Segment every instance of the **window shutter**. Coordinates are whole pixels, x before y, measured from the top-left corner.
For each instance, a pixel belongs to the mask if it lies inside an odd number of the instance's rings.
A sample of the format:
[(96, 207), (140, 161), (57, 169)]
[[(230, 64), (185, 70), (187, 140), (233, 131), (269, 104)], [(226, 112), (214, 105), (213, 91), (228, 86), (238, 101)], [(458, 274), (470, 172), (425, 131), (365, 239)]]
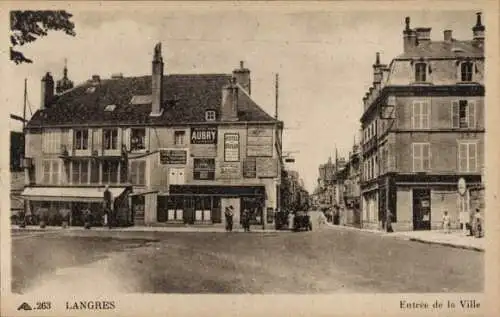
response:
[(129, 151), (131, 150), (130, 143), (130, 137), (131, 129), (129, 128), (124, 128), (122, 131), (123, 136), (122, 141), (123, 145), (124, 143), (128, 152)]
[(429, 128), (430, 122), (430, 106), (429, 102), (423, 102), (421, 105), (422, 109), (421, 110), (421, 114), (422, 118), (421, 119), (421, 124), (422, 122), (421, 128)]
[(462, 143), (460, 144), (459, 145), (458, 159), (459, 163), (459, 171), (463, 172), (467, 171), (467, 156), (468, 152), (467, 145), (466, 143)]
[(459, 102), (457, 101), (452, 101), (451, 114), (452, 128), (458, 128), (459, 126)]
[(418, 102), (414, 101), (412, 107), (411, 126), (412, 128), (416, 128), (416, 120), (417, 120), (416, 116), (418, 112), (419, 111), (416, 111), (419, 105)]
[(146, 163), (145, 161), (142, 161), (138, 162), (138, 172), (137, 170), (138, 178), (138, 183), (142, 185), (145, 185), (145, 179), (146, 167)]
[(471, 172), (475, 172), (477, 164), (476, 165), (477, 159), (476, 157), (477, 153), (477, 144), (475, 143), (470, 143), (472, 144), (468, 144), (468, 171)]
[(419, 167), (418, 162), (419, 164), (419, 158), (418, 160), (419, 154), (419, 149), (418, 144), (412, 144), (412, 149), (413, 167), (413, 171), (418, 171)]
[(468, 114), (468, 126), (471, 128), (475, 128), (476, 126), (476, 105), (475, 101), (468, 101), (468, 108), (467, 106)]
[(422, 170), (430, 170), (430, 163), (431, 157), (430, 148), (430, 144), (423, 144), (422, 147)]

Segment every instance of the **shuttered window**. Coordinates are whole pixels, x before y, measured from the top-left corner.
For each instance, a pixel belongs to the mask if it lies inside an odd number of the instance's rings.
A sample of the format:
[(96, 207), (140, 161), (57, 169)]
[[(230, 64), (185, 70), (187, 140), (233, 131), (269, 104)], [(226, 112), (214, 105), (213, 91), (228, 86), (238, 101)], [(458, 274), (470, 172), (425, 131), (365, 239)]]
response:
[(458, 158), (459, 172), (477, 172), (477, 142), (464, 142), (459, 144)]
[(412, 106), (412, 128), (415, 129), (428, 129), (430, 126), (430, 103), (427, 101), (414, 101)]
[(145, 185), (146, 161), (133, 161), (131, 162), (130, 163), (130, 179), (132, 184), (137, 185)]
[(476, 127), (476, 105), (475, 101), (465, 100), (457, 100), (452, 102), (451, 116), (452, 118), (452, 128), (472, 128)]
[(413, 143), (412, 145), (413, 155), (412, 153), (413, 163), (413, 171), (416, 172), (426, 171), (430, 170), (430, 162), (431, 158), (430, 145), (429, 143)]

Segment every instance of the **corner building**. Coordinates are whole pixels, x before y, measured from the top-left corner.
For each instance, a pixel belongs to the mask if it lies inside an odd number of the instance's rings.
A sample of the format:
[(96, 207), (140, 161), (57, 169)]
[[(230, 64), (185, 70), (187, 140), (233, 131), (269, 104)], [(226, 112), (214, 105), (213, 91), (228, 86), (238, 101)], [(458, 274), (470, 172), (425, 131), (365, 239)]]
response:
[(393, 214), (393, 226), (395, 230), (428, 230), (440, 228), (443, 211), (448, 211), (455, 226), (459, 225), (460, 200), (457, 191), (458, 180), (463, 177), (467, 184), (467, 195), (481, 184), (481, 172), (484, 162), (485, 107), (484, 102), (484, 62), (484, 28), (479, 12), (472, 28), (472, 40), (454, 40), (452, 30), (444, 30), (442, 40), (433, 42), (430, 38), (431, 29), (426, 27), (410, 28), (410, 17), (406, 18), (403, 32), (404, 52), (393, 59), (389, 65), (382, 64), (378, 52), (373, 67), (373, 85), (363, 98), (364, 110), (361, 121), (363, 131), (362, 158), (362, 217), (363, 227), (385, 229), (386, 210), (390, 209)]
[(101, 211), (105, 184), (110, 186), (114, 203), (121, 224), (224, 224), (223, 210), (227, 205), (235, 208), (235, 226), (239, 223), (241, 211), (246, 208), (252, 212), (253, 223), (265, 226), (273, 222), (274, 211), (278, 206), (281, 163), (280, 157), (283, 123), (270, 116), (252, 100), (250, 71), (242, 64), (230, 74), (165, 74), (160, 43), (155, 48), (151, 75), (138, 77), (112, 76), (109, 80), (94, 76), (88, 81), (55, 95), (52, 77), (48, 73), (42, 81), (42, 108), (33, 115), (26, 129), (26, 185), (23, 195), (34, 215), (42, 207), (56, 212), (62, 208), (71, 210), (72, 225), (79, 225), (82, 208), (89, 208), (98, 216)]

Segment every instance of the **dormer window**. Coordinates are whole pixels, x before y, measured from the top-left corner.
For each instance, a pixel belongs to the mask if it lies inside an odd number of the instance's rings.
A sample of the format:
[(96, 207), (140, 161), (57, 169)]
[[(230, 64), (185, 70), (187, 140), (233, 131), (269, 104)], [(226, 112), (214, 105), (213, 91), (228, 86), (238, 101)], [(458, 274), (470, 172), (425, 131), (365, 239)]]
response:
[(415, 64), (415, 81), (418, 82), (426, 82), (427, 78), (427, 64), (423, 62), (419, 62)]
[(216, 112), (213, 110), (209, 110), (205, 112), (205, 117), (206, 121), (215, 121), (216, 119)]
[(471, 82), (473, 78), (473, 63), (468, 61), (460, 63), (460, 77), (462, 82)]
[(116, 106), (117, 105), (111, 104), (109, 105), (107, 105), (104, 110), (104, 111), (109, 112), (111, 112), (115, 110)]

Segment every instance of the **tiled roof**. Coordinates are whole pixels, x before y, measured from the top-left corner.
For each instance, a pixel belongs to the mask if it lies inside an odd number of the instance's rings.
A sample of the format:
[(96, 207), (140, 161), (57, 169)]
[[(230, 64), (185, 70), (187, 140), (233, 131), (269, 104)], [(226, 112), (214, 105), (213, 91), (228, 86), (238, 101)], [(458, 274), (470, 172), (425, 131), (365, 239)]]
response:
[(454, 40), (450, 42), (442, 41), (432, 41), (428, 43), (424, 43), (409, 49), (404, 53), (395, 58), (396, 60), (400, 59), (419, 58), (421, 57), (430, 59), (435, 58), (446, 58), (469, 57), (484, 57), (484, 51), (481, 47), (474, 45), (472, 41), (462, 41)]
[[(96, 85), (89, 81), (78, 86), (56, 97), (44, 111), (37, 111), (26, 127), (54, 126), (59, 125), (81, 125), (152, 124), (173, 124), (205, 122), (205, 110), (218, 110), (221, 104), (222, 94), (222, 88), (230, 82), (232, 76), (228, 74), (193, 74), (181, 75), (173, 74), (165, 76), (163, 82), (164, 110), (162, 115), (158, 117), (150, 117), (151, 104), (132, 104), (131, 101), (134, 96), (142, 96), (151, 95), (152, 87), (152, 81), (150, 76), (103, 79)], [(244, 92), (240, 90), (238, 101), (238, 115), (240, 121), (250, 121), (259, 122), (276, 120), (261, 108)], [(106, 106), (112, 104), (116, 105), (115, 111), (105, 111)], [(95, 85), (95, 90), (89, 89)]]

